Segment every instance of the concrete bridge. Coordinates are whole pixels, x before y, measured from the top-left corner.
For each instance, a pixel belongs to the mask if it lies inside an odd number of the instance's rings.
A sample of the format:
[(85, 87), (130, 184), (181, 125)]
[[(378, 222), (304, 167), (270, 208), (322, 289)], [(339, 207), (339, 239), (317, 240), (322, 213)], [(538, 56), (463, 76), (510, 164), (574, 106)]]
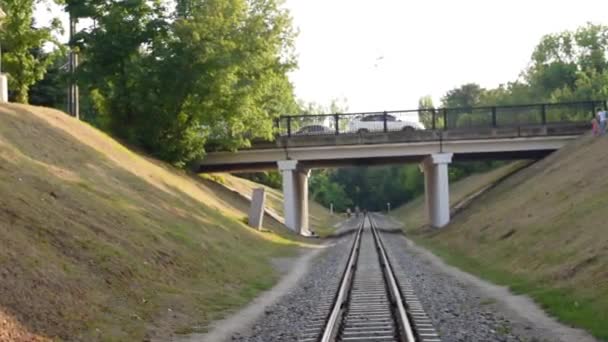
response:
[[(547, 110), (548, 104), (502, 107), (492, 107), (482, 115), (478, 125), (458, 125), (459, 121), (471, 122), (471, 117), (462, 116), (467, 120), (450, 120), (448, 109), (431, 110), (444, 115), (432, 115), (433, 122), (428, 129), (418, 124), (417, 129), (390, 129), (389, 121), (408, 122), (403, 119), (389, 119), (390, 116), (397, 117), (396, 113), (406, 113), (410, 116), (411, 111), (351, 114), (316, 115), (313, 122), (309, 116), (293, 116), (280, 118), (288, 123), (287, 133), (279, 134), (274, 142), (257, 142), (251, 148), (233, 152), (211, 152), (196, 167), (197, 172), (226, 172), (280, 170), (283, 180), (284, 208), (285, 225), (296, 232), (305, 235), (309, 234), (308, 225), (308, 179), (311, 169), (320, 168), (365, 165), (379, 165), (401, 163), (418, 163), (425, 177), (425, 194), (430, 224), (435, 227), (444, 227), (450, 221), (449, 198), (448, 165), (455, 160), (481, 160), (534, 159), (541, 158), (560, 148), (589, 129), (588, 121), (594, 114), (595, 106), (603, 106), (604, 102), (593, 101), (581, 103), (560, 104), (560, 113), (571, 113), (556, 120), (548, 120), (554, 113)], [(351, 116), (345, 120), (359, 120), (371, 115), (384, 120), (375, 122), (377, 129), (346, 130), (346, 125), (340, 123), (344, 116)], [(500, 125), (498, 116), (503, 108), (507, 108), (511, 117), (525, 111), (528, 120), (523, 120), (518, 116), (518, 122)], [(530, 117), (530, 107), (539, 109), (538, 118)], [(480, 108), (468, 108), (466, 112), (459, 108), (459, 113), (472, 113)], [(307, 120), (306, 124), (298, 123), (298, 120)], [(426, 113), (416, 112), (419, 117)]]

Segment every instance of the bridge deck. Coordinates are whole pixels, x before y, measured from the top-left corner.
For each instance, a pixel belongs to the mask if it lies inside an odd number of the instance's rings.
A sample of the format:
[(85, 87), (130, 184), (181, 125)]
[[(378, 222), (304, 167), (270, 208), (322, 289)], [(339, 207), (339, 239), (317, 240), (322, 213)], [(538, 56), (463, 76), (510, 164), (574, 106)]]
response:
[(264, 170), (275, 169), (277, 160), (298, 160), (304, 167), (312, 168), (411, 162), (418, 162), (429, 154), (445, 152), (454, 153), (455, 160), (492, 158), (493, 159), (538, 158), (552, 152), (587, 131), (589, 126), (587, 123), (551, 123), (553, 124), (503, 127), (486, 127), (463, 129), (441, 130), (399, 131), (343, 134), (299, 135), (278, 137), (275, 142), (256, 142), (251, 148), (233, 152), (211, 152), (196, 167), (197, 172), (224, 172)]

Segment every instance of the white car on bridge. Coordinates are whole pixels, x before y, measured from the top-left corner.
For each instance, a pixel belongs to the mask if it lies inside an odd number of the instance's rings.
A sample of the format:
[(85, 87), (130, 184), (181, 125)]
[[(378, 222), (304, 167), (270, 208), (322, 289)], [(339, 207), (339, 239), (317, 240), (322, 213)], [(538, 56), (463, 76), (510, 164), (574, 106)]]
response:
[[(380, 114), (367, 115), (353, 119), (348, 124), (348, 128), (350, 132), (364, 133), (369, 132), (376, 132), (384, 130), (384, 122), (385, 114), (380, 113)], [(413, 121), (406, 121), (398, 120), (395, 116), (387, 114), (386, 117), (386, 121), (387, 131), (409, 131), (422, 130), (425, 128), (421, 123)]]

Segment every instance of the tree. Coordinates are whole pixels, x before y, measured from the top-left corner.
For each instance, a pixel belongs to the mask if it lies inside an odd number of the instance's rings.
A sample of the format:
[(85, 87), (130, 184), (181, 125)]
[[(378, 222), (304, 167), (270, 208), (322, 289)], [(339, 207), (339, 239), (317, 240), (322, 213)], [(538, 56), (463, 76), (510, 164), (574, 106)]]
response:
[(445, 96), (441, 98), (442, 105), (447, 108), (451, 108), (462, 107), (469, 108), (478, 105), (482, 94), (485, 90), (475, 83), (468, 83), (448, 91)]
[[(540, 101), (554, 100), (562, 98), (576, 98), (576, 96), (588, 96), (594, 93), (585, 92), (574, 95), (578, 87), (587, 83), (591, 79), (598, 79), (608, 68), (608, 61), (605, 53), (608, 49), (608, 26), (588, 24), (573, 31), (566, 31), (544, 36), (533, 52), (531, 64), (524, 74), (525, 79), (531, 87), (536, 99)], [(577, 98), (581, 99), (591, 99), (589, 98)]]
[(292, 86), (286, 74), (296, 66), (292, 49), (294, 36), (289, 15), (275, 0), (191, 0), (178, 2), (175, 12), (169, 14), (163, 2), (136, 0), (127, 2), (71, 0), (67, 9), (77, 17), (94, 19), (96, 25), (76, 36), (74, 42), (81, 49), (83, 61), (78, 73), (79, 83), (90, 95), (95, 108), (100, 117), (98, 121), (104, 128), (159, 157), (180, 166), (203, 156), (206, 146), (212, 145), (224, 149), (233, 149), (249, 146), (251, 140), (257, 138), (270, 138), (273, 133), (273, 119), (284, 113), (296, 112)]
[[(61, 68), (66, 62), (66, 57), (54, 58), (53, 63), (47, 67), (47, 70), (43, 78), (31, 86), (28, 93), (29, 103), (33, 105), (50, 107), (62, 110), (66, 109), (67, 74)], [(40, 51), (35, 54), (39, 59), (50, 58), (47, 56), (38, 56), (38, 53), (43, 54), (48, 54), (39, 49)]]
[(309, 186), (311, 193), (311, 198), (326, 207), (330, 207), (333, 203), (334, 210), (338, 211), (343, 211), (352, 205), (352, 201), (348, 196), (343, 185), (339, 183), (332, 181), (330, 177), (334, 171), (332, 170), (314, 170), (310, 180)]
[(282, 184), (282, 180), (280, 172), (276, 170), (261, 172), (244, 173), (240, 173), (236, 174), (236, 176), (251, 180), (251, 181), (271, 187), (271, 188), (280, 189)]
[(7, 15), (0, 29), (0, 39), (3, 51), (2, 62), (3, 71), (8, 74), (9, 86), (14, 101), (22, 103), (28, 103), (28, 93), (30, 86), (43, 78), (49, 65), (53, 62), (57, 54), (36, 54), (45, 44), (50, 43), (60, 47), (53, 34), (62, 31), (60, 22), (55, 18), (49, 27), (35, 28), (33, 17), (34, 0), (0, 0), (0, 7), (4, 9)]
[[(481, 97), (485, 90), (475, 83), (469, 83), (448, 91), (445, 96), (441, 99), (443, 107), (448, 108), (447, 117), (447, 123), (448, 127), (456, 127), (461, 116), (466, 114), (470, 114), (470, 108), (479, 105)], [(449, 110), (449, 108), (461, 108), (463, 109)]]
[(606, 99), (608, 98), (608, 69), (601, 72), (595, 70), (591, 70), (586, 72), (577, 72), (574, 88), (564, 87), (554, 90), (551, 95), (551, 100), (557, 102), (563, 102), (568, 101)]
[[(436, 125), (439, 117), (435, 111), (435, 116), (432, 114), (435, 109), (431, 96), (427, 95), (420, 98), (418, 102), (419, 116), (419, 121), (423, 124), (425, 128), (429, 129), (433, 127), (433, 118), (436, 117)], [(441, 125), (437, 125), (438, 128)]]

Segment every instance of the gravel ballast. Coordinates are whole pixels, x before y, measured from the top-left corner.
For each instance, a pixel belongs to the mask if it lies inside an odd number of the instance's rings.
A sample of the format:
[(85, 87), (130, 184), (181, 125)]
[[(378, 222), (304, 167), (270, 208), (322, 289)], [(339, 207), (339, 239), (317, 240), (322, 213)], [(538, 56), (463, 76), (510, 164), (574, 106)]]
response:
[(382, 233), (381, 237), (390, 256), (393, 267), (401, 270), (408, 275), (413, 288), (425, 311), (444, 342), (467, 341), (529, 341), (534, 340), (543, 341), (543, 333), (535, 331), (531, 326), (517, 323), (512, 321), (496, 310), (494, 305), (495, 301), (489, 298), (484, 298), (467, 287), (456, 279), (436, 271), (430, 264), (422, 262), (413, 252), (405, 248), (405, 240), (397, 233)]
[[(553, 333), (505, 308), (497, 298), (489, 297), (477, 288), (445, 272), (431, 262), (419, 252), (409, 246), (407, 241), (401, 233), (393, 232), (382, 232), (381, 236), (394, 268), (400, 273), (406, 274), (423, 308), (439, 334), (442, 341), (567, 341), (562, 338), (557, 338)], [(232, 336), (232, 341), (309, 341), (320, 329), (322, 324), (312, 325), (311, 320), (324, 315), (337, 288), (349, 254), (353, 239), (353, 234), (343, 233), (342, 237), (335, 240), (334, 244), (318, 255), (299, 284), (273, 305), (266, 307), (264, 315), (258, 319), (251, 329), (237, 333)], [(394, 223), (379, 215), (374, 215), (378, 227), (395, 227)], [(358, 225), (352, 219), (341, 231), (352, 229)]]
[[(393, 267), (399, 268), (408, 275), (415, 292), (444, 342), (461, 341), (582, 341), (594, 341), (589, 335), (579, 330), (566, 327), (556, 322), (547, 326), (546, 321), (554, 321), (543, 313), (532, 303), (522, 303), (520, 310), (539, 311), (536, 315), (538, 321), (530, 321), (509, 308), (503, 303), (514, 296), (506, 291), (498, 297), (489, 296), (478, 284), (484, 282), (479, 280), (476, 286), (447, 272), (428, 258), (428, 252), (422, 253), (421, 248), (412, 246), (400, 232), (395, 230), (380, 234), (389, 253)], [(374, 214), (379, 227), (395, 228), (395, 222), (381, 215)], [(565, 333), (564, 330), (572, 330)], [(473, 276), (467, 274), (468, 278)]]
[[(264, 316), (257, 320), (250, 330), (237, 333), (232, 336), (232, 341), (257, 341), (261, 342), (278, 341), (304, 341), (311, 336), (311, 319), (325, 311), (324, 307), (331, 305), (331, 300), (337, 290), (339, 281), (345, 267), (352, 244), (354, 235), (346, 233), (313, 260), (308, 272), (298, 285), (276, 303), (267, 307), (264, 312)], [(351, 220), (340, 230), (345, 231), (353, 230), (357, 224), (355, 220)]]

